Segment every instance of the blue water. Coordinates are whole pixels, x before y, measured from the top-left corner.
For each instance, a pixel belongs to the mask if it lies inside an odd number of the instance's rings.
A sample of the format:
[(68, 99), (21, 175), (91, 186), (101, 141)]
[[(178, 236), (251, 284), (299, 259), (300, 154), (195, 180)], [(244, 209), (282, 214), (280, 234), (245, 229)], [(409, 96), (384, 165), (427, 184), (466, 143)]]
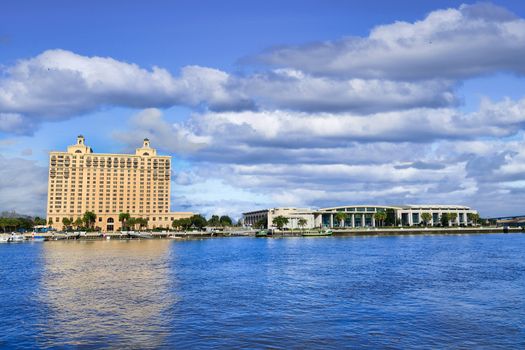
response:
[(299, 238), (277, 239), (231, 238), (190, 241), (173, 241), (165, 240), (25, 243), (0, 245), (0, 348), (176, 348), (293, 348), (297, 349), (386, 348), (395, 349), (418, 348), (473, 348), (496, 349), (525, 348), (525, 234), (503, 235), (466, 235), (328, 238)]

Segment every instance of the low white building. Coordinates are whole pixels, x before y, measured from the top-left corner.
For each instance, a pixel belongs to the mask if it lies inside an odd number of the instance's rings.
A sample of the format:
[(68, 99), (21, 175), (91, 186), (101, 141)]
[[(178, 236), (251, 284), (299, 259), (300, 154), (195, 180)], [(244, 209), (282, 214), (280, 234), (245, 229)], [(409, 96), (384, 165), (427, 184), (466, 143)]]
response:
[[(318, 209), (292, 208), (273, 208), (243, 213), (244, 225), (254, 227), (261, 219), (268, 228), (274, 227), (273, 219), (278, 216), (283, 216), (289, 219), (289, 223), (284, 227), (288, 229), (300, 228), (297, 221), (302, 218), (306, 220), (304, 228), (327, 227), (346, 227), (350, 228), (363, 227), (375, 227), (386, 224), (393, 226), (412, 226), (424, 224), (423, 213), (428, 213), (430, 218), (426, 224), (430, 226), (441, 225), (442, 217), (445, 213), (452, 217), (449, 221), (448, 226), (466, 226), (472, 224), (469, 218), (469, 214), (477, 214), (477, 211), (466, 206), (456, 205), (399, 205), (389, 206), (367, 205), (350, 205)], [(378, 222), (376, 213), (383, 212), (388, 216), (385, 222)]]
[(279, 216), (283, 216), (289, 219), (289, 223), (283, 227), (287, 229), (300, 229), (299, 222), (300, 219), (304, 219), (307, 221), (303, 228), (311, 228), (316, 227), (315, 221), (314, 210), (303, 208), (272, 208), (270, 209), (266, 209), (243, 213), (243, 222), (245, 226), (256, 227), (260, 221), (264, 222), (264, 227), (269, 228), (276, 227), (273, 224), (273, 219)]

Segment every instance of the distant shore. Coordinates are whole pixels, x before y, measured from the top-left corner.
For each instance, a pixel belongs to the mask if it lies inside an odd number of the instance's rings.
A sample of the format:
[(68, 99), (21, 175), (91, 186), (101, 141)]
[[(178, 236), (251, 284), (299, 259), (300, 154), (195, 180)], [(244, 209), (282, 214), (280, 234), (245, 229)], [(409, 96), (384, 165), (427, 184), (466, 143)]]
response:
[[(233, 230), (229, 231), (210, 232), (200, 231), (178, 232), (169, 231), (157, 232), (78, 232), (60, 233), (56, 232), (40, 233), (35, 234), (31, 233), (26, 233), (22, 235), (29, 241), (36, 236), (42, 239), (49, 240), (108, 240), (115, 239), (119, 240), (140, 239), (179, 239), (177, 240), (225, 237), (254, 237), (257, 230)], [(444, 228), (379, 228), (342, 229), (334, 229), (332, 236), (337, 237), (366, 236), (391, 236), (414, 235), (436, 235), (459, 234), (485, 234), (508, 233), (525, 233), (521, 227), (466, 227)], [(267, 238), (301, 237), (302, 233), (313, 230), (288, 230), (287, 231), (275, 232)]]

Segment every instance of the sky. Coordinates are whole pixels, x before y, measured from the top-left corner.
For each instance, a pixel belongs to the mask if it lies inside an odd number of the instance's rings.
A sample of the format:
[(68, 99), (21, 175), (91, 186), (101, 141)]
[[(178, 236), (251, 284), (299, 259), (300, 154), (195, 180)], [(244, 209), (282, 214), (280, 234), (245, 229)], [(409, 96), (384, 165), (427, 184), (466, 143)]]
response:
[(133, 152), (146, 136), (161, 154), (172, 155), (172, 210), (239, 217), (242, 212), (271, 207), (327, 207), (356, 204), (462, 204), (478, 209), (482, 217), (525, 215), (525, 5), (522, 0), (485, 2), (381, 0), (353, 1), (226, 1), (91, 1), (87, 2), (7, 0), (0, 5), (0, 209), (41, 216), (46, 213), (48, 151), (65, 149), (82, 133), (95, 152)]

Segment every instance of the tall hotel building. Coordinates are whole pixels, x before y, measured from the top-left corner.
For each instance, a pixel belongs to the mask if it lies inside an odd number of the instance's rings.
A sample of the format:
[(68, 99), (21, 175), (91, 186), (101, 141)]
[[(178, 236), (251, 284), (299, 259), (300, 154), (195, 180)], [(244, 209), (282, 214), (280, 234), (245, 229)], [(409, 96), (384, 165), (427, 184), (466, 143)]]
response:
[(116, 231), (121, 229), (121, 224), (118, 219), (120, 213), (129, 213), (131, 217), (148, 219), (148, 228), (171, 227), (171, 222), (175, 219), (190, 217), (194, 213), (184, 212), (170, 212), (171, 156), (158, 156), (156, 150), (150, 147), (149, 139), (144, 139), (143, 146), (137, 149), (135, 154), (98, 154), (85, 144), (84, 136), (78, 136), (76, 144), (68, 147), (66, 152), (50, 151), (47, 216), (48, 221), (56, 229), (63, 229), (62, 218), (81, 219), (86, 211), (94, 212), (97, 216), (95, 226), (104, 231)]

